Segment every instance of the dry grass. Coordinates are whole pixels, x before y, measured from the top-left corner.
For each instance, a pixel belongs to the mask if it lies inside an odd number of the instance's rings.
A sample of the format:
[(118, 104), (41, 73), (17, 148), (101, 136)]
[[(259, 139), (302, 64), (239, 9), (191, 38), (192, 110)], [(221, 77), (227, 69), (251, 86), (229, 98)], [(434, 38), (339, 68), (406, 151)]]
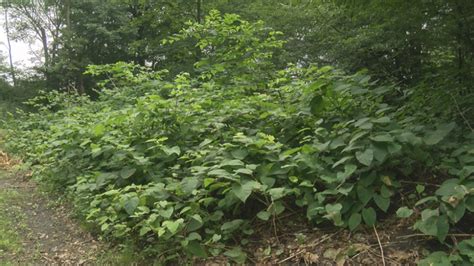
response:
[(11, 169), (13, 166), (19, 164), (19, 160), (14, 159), (11, 157), (6, 153), (2, 151), (0, 151), (0, 169), (7, 170)]

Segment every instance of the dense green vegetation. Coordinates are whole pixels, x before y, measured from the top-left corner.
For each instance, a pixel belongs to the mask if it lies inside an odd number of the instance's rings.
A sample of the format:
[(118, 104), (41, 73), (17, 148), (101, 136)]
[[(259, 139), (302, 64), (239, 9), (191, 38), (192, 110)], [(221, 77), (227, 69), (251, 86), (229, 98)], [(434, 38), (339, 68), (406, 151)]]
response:
[[(420, 263), (474, 264), (474, 237), (454, 243), (447, 237), (451, 232), (471, 233), (474, 208), (474, 122), (473, 4), (469, 1), (420, 1), (416, 3), (396, 1), (263, 1), (158, 2), (138, 1), (66, 1), (64, 5), (53, 2), (41, 7), (56, 11), (60, 32), (45, 51), (45, 64), (40, 70), (49, 90), (28, 101), (34, 112), (19, 111), (15, 119), (5, 120), (8, 150), (23, 157), (40, 181), (64, 193), (75, 205), (79, 214), (96, 232), (113, 241), (132, 243), (163, 263), (223, 255), (238, 263), (245, 263), (248, 240), (257, 221), (270, 222), (290, 211), (300, 210), (309, 224), (316, 226), (329, 223), (352, 231), (376, 225), (380, 218), (390, 215), (413, 220), (413, 228), (446, 246), (445, 251), (437, 251)], [(12, 5), (13, 13), (22, 21), (21, 5)], [(225, 14), (211, 8), (240, 14)]]
[[(14, 231), (12, 224), (11, 226), (11, 221), (7, 219), (4, 214), (0, 219), (0, 257), (3, 258), (5, 253), (10, 252), (19, 252), (21, 249), (21, 244), (19, 240), (18, 233)], [(17, 194), (10, 192), (6, 192), (2, 191), (0, 194), (0, 206), (3, 209), (7, 208), (9, 201), (19, 196)], [(6, 174), (2, 169), (0, 172), (0, 179), (3, 179)]]

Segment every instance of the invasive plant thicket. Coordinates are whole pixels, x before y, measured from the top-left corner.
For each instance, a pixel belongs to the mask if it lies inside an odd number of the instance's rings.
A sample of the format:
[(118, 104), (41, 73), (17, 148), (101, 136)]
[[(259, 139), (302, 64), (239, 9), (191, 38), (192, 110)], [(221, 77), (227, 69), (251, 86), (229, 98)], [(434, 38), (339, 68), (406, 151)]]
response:
[[(256, 220), (269, 221), (289, 210), (302, 209), (311, 224), (329, 223), (352, 230), (376, 224), (381, 214), (394, 213), (403, 219), (416, 214), (414, 228), (443, 242), (458, 223), (471, 220), (474, 209), (474, 133), (451, 121), (441, 121), (422, 113), (400, 104), (401, 89), (375, 81), (362, 72), (351, 76), (330, 67), (303, 67), (292, 65), (278, 71), (271, 61), (283, 43), (278, 32), (269, 31), (260, 24), (251, 24), (234, 15), (223, 15), (213, 11), (203, 24), (191, 24), (179, 34), (167, 40), (170, 45), (188, 38), (195, 38), (200, 49), (195, 76), (184, 73), (168, 78), (165, 71), (154, 72), (142, 67), (124, 63), (89, 67), (88, 73), (101, 78), (98, 99), (93, 101), (86, 97), (61, 93), (44, 94), (33, 101), (40, 112), (24, 114), (20, 123), (10, 122), (9, 148), (20, 153), (26, 158), (42, 181), (66, 192), (74, 201), (79, 212), (105, 236), (119, 240), (133, 240), (164, 261), (182, 259), (185, 255), (205, 258), (222, 254), (238, 262), (244, 262), (246, 245)], [(443, 259), (457, 262), (474, 263), (473, 239), (460, 242), (458, 251), (449, 255), (436, 253), (427, 260)], [(401, 197), (400, 191), (410, 193), (410, 197)]]

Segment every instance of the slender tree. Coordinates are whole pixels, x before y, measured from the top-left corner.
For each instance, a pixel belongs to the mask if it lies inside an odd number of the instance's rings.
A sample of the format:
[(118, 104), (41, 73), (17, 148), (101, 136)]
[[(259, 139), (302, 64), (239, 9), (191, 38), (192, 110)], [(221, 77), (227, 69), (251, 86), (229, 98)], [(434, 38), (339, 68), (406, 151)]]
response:
[(196, 0), (196, 21), (199, 23), (201, 23), (202, 17), (202, 0)]
[(43, 57), (45, 67), (49, 67), (51, 62), (56, 55), (58, 46), (57, 41), (60, 35), (60, 31), (64, 24), (64, 19), (61, 15), (61, 1), (53, 0), (55, 1), (34, 0), (36, 1), (27, 1), (16, 3), (12, 5), (12, 19), (13, 17), (12, 25), (16, 32), (16, 38), (26, 41), (29, 41), (33, 38), (40, 42), (42, 46)]
[(10, 68), (11, 77), (13, 82), (13, 85), (16, 86), (16, 80), (15, 71), (12, 58), (12, 53), (10, 39), (10, 33), (8, 17), (8, 11), (7, 7), (4, 7), (4, 11), (5, 27), (6, 34), (7, 40), (7, 45), (9, 58)]

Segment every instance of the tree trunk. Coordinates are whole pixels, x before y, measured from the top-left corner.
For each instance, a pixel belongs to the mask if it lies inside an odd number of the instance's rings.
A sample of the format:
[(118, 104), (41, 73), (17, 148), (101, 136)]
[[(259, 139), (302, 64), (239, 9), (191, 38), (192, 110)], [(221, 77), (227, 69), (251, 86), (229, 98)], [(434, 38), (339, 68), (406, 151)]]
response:
[(69, 29), (70, 25), (70, 20), (71, 8), (71, 4), (70, 0), (65, 0), (65, 5), (66, 25)]
[[(201, 11), (202, 5), (202, 0), (196, 0), (196, 22), (201, 24), (202, 9)], [(200, 47), (196, 46), (195, 55), (195, 61), (197, 62), (201, 60), (202, 55)]]
[(12, 54), (11, 47), (9, 30), (8, 17), (8, 12), (6, 7), (4, 8), (5, 26), (7, 41), (7, 43), (9, 59), (11, 76), (12, 77), (13, 85), (16, 86), (16, 79), (14, 67), (12, 58)]
[(201, 11), (202, 5), (202, 0), (195, 0), (197, 1), (196, 4), (196, 21), (199, 23), (201, 23), (202, 13), (202, 9)]
[(46, 32), (44, 28), (42, 28), (40, 29), (41, 33), (41, 38), (43, 47), (44, 59), (44, 64), (47, 68), (49, 65), (49, 53), (47, 40), (47, 36)]
[(46, 83), (47, 84), (49, 85), (50, 80), (49, 69), (51, 60), (50, 59), (49, 50), (48, 46), (46, 30), (43, 28), (40, 29), (41, 33), (41, 38), (43, 47), (44, 59), (44, 72)]
[(84, 95), (85, 94), (84, 79), (83, 74), (80, 74), (79, 76), (79, 80), (78, 89), (77, 87), (78, 92), (80, 95)]

